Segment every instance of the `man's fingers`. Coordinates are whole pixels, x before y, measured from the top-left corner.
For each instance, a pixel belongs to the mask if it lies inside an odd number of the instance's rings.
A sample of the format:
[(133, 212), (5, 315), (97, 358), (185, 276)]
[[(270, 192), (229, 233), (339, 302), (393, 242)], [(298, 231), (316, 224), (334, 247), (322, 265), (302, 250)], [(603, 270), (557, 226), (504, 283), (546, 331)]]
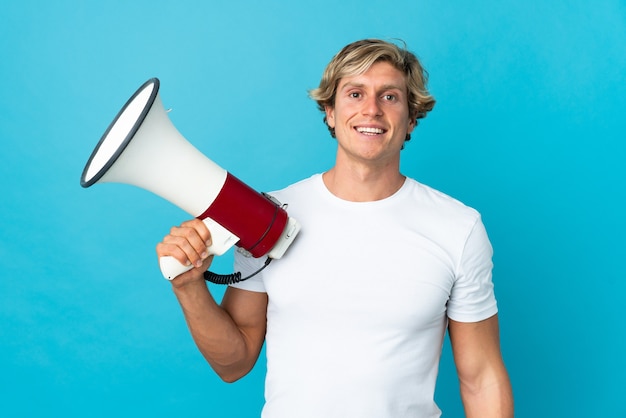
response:
[(157, 244), (156, 251), (159, 257), (167, 256), (171, 256), (178, 260), (181, 264), (186, 266), (191, 265), (191, 261), (189, 256), (186, 252), (182, 250), (180, 246), (171, 243), (161, 242)]
[(209, 255), (207, 248), (210, 244), (210, 233), (202, 221), (195, 219), (193, 220), (184, 222), (181, 226), (172, 227), (169, 234), (165, 236), (162, 242), (157, 245), (157, 252), (158, 256), (171, 255), (185, 265), (192, 264), (197, 267), (202, 266), (202, 261), (207, 259)]

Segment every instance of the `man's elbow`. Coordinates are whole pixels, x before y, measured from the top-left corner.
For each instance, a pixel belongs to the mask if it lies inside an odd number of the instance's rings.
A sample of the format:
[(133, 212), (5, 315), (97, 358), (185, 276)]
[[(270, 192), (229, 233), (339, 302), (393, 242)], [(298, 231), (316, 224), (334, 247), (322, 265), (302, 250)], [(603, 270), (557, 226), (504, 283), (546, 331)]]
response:
[(484, 373), (471, 379), (465, 379), (460, 376), (460, 383), (461, 395), (466, 412), (467, 418), (478, 417), (513, 417), (513, 396), (510, 381), (506, 370), (503, 369), (499, 370), (495, 370), (491, 373)]
[(459, 379), (461, 390), (470, 395), (476, 395), (494, 388), (501, 387), (505, 388), (510, 387), (509, 375), (503, 366), (484, 369), (479, 372), (468, 374), (463, 374), (459, 373)]
[(246, 375), (244, 374), (222, 374), (218, 373), (218, 375), (224, 383), (233, 383), (239, 380)]
[(251, 370), (254, 364), (240, 363), (225, 364), (221, 364), (213, 362), (209, 362), (212, 368), (221, 380), (227, 383), (233, 383), (239, 380), (248, 374)]

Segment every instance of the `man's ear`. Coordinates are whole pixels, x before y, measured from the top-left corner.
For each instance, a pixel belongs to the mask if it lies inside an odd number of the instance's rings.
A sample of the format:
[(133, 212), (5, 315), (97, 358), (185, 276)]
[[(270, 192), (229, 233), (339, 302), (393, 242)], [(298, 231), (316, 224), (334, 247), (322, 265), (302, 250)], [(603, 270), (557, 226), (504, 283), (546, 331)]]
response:
[(331, 128), (335, 128), (334, 109), (335, 108), (329, 105), (327, 105), (323, 108), (325, 109), (325, 113), (327, 125)]
[(417, 125), (417, 123), (416, 118), (410, 118), (409, 121), (407, 130), (407, 134), (411, 134), (414, 129)]

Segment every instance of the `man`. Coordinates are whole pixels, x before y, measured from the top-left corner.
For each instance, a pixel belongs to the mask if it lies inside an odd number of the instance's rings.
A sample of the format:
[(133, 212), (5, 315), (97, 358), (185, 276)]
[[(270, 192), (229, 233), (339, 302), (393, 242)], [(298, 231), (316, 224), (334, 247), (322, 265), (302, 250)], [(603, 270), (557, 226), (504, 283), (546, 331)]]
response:
[[(174, 228), (157, 247), (158, 256), (171, 255), (183, 263), (192, 263), (195, 268), (171, 281), (196, 344), (214, 370), (228, 383), (240, 378), (252, 370), (263, 344), (267, 344), (266, 402), (263, 417), (339, 417), (437, 417), (441, 414), (433, 399), (441, 348), (447, 326), (460, 381), (462, 399), (468, 417), (512, 417), (511, 387), (499, 348), (497, 309), (491, 278), (491, 247), (478, 212), (400, 173), (400, 151), (421, 118), (435, 106), (426, 88), (426, 74), (415, 55), (394, 44), (378, 40), (362, 40), (346, 46), (328, 64), (319, 87), (309, 93), (326, 115), (324, 119), (337, 144), (336, 164), (331, 169), (272, 194), (280, 201), (289, 204), (289, 213), (302, 224), (302, 231), (284, 256), (255, 277), (228, 288), (219, 306), (210, 295), (202, 275), (213, 259), (206, 251), (211, 235), (202, 222), (194, 219)], [(235, 268), (245, 276), (257, 270), (263, 261), (236, 254)]]

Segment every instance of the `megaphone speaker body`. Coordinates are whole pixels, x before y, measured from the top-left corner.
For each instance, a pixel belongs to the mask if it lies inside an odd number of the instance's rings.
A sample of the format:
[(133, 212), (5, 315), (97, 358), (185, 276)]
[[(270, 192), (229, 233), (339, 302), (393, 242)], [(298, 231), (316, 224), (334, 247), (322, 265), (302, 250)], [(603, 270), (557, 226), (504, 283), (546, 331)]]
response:
[[(159, 94), (159, 79), (153, 78), (144, 83), (128, 101), (111, 124), (94, 150), (83, 171), (80, 184), (85, 188), (97, 183), (109, 182), (130, 184), (147, 190), (169, 201), (193, 216), (203, 220), (212, 233), (212, 245), (208, 249), (211, 254), (221, 255), (235, 244), (253, 257), (267, 256), (274, 259), (281, 258), (299, 231), (300, 226), (295, 219), (290, 218), (282, 205), (266, 195), (257, 192), (201, 153), (181, 135), (171, 122), (162, 104)], [(165, 277), (170, 280), (190, 268), (182, 265), (172, 257), (162, 257), (160, 261), (161, 269)]]

